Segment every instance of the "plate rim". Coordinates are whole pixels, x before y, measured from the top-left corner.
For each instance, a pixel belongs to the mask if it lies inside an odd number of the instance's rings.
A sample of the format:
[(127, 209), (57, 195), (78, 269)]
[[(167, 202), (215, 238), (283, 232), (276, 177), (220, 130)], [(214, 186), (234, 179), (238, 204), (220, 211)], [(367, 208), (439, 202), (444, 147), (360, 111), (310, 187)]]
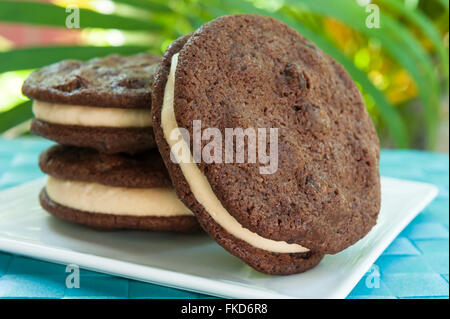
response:
[[(228, 283), (222, 280), (218, 285), (216, 280), (198, 276), (130, 262), (69, 250), (62, 248), (41, 245), (34, 243), (0, 237), (0, 250), (14, 254), (25, 256), (53, 263), (66, 265), (75, 264), (84, 269), (115, 276), (164, 286), (193, 292), (227, 298), (245, 298), (250, 299), (261, 298), (266, 299), (297, 298), (293, 296), (237, 283)], [(382, 180), (389, 180), (420, 185), (429, 189), (420, 202), (416, 204), (407, 217), (401, 220), (401, 225), (396, 227), (389, 235), (389, 239), (375, 246), (369, 255), (363, 259), (358, 271), (353, 272), (347, 279), (347, 284), (339, 286), (324, 298), (335, 299), (342, 299), (346, 297), (383, 252), (406, 226), (437, 196), (439, 190), (434, 184), (387, 177), (382, 177)], [(0, 197), (7, 196), (9, 192), (15, 192), (23, 188), (29, 187), (33, 184), (40, 184), (47, 178), (43, 177), (0, 192)], [(128, 267), (125, 274), (120, 267)], [(238, 292), (235, 287), (239, 286)], [(97, 265), (102, 265), (100, 269)]]

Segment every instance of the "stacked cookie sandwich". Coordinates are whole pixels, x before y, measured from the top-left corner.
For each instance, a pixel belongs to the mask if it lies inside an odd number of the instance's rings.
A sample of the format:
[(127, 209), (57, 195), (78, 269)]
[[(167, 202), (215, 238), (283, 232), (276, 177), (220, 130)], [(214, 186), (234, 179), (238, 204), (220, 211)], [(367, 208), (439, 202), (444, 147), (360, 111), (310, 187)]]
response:
[[(380, 207), (379, 146), (378, 138), (358, 88), (344, 68), (296, 31), (277, 20), (256, 15), (233, 15), (219, 18), (204, 25), (195, 32), (174, 41), (166, 51), (156, 75), (153, 91), (153, 126), (159, 150), (168, 169), (178, 196), (194, 213), (202, 227), (219, 245), (257, 270), (269, 274), (290, 274), (302, 272), (316, 266), (325, 254), (338, 253), (364, 237), (376, 223)], [(275, 139), (268, 139), (262, 132), (274, 132)], [(200, 149), (208, 160), (200, 160), (196, 150)], [(276, 155), (263, 162), (268, 149), (271, 154)], [(236, 135), (228, 139), (227, 134), (231, 129)], [(238, 154), (243, 148), (246, 155), (238, 159)], [(236, 148), (238, 136), (243, 144)], [(203, 134), (197, 133), (200, 122)]]
[(219, 18), (204, 25), (194, 33), (182, 37), (170, 44), (161, 61), (145, 54), (126, 58), (116, 56), (84, 62), (66, 61), (47, 67), (32, 74), (23, 87), (24, 93), (35, 100), (32, 132), (63, 144), (49, 149), (40, 156), (40, 168), (51, 177), (41, 194), (41, 204), (49, 212), (64, 219), (102, 229), (122, 228), (191, 231), (200, 226), (223, 248), (261, 273), (285, 275), (303, 272), (316, 266), (326, 254), (335, 254), (352, 245), (367, 234), (376, 223), (380, 207), (379, 142), (359, 90), (344, 68), (296, 31), (275, 19), (254, 15), (233, 15)]
[(151, 94), (154, 75), (159, 58), (146, 54), (139, 54), (134, 56), (124, 57), (116, 55), (93, 59), (87, 62), (68, 60), (45, 67), (32, 73), (22, 86), (23, 93), (34, 100), (33, 111), (35, 117), (30, 130), (35, 134), (60, 143), (41, 154), (39, 162), (42, 171), (49, 175), (48, 181), (40, 196), (41, 206), (52, 214), (66, 220), (103, 230), (124, 229), (161, 230), (191, 232), (199, 228), (195, 218), (187, 207), (177, 198), (164, 164), (157, 150), (152, 127), (151, 110)]

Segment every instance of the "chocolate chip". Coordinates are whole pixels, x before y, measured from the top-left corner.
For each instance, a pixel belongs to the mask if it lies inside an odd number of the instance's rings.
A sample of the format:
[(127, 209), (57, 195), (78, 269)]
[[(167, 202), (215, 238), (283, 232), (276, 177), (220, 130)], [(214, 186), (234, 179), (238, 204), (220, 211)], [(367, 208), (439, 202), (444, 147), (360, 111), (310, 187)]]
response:
[(57, 90), (65, 92), (69, 92), (78, 90), (84, 86), (84, 79), (76, 75), (74, 76), (69, 77), (71, 78), (67, 78), (65, 82), (61, 84), (53, 86), (53, 88), (57, 89)]
[(292, 94), (297, 94), (295, 95), (304, 94), (310, 87), (309, 78), (305, 72), (295, 63), (287, 63), (279, 76), (279, 80), (277, 85), (282, 96), (288, 96)]
[(121, 80), (117, 83), (118, 86), (125, 87), (131, 89), (137, 89), (146, 87), (147, 82), (146, 79), (140, 78), (135, 78), (129, 77)]

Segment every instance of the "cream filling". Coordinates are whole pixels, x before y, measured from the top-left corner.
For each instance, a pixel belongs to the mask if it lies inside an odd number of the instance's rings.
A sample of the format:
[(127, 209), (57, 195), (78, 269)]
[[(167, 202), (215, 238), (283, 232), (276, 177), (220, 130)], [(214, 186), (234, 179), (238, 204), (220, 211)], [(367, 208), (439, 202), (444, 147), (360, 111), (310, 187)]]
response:
[(150, 109), (134, 109), (112, 108), (72, 105), (51, 103), (36, 100), (33, 104), (33, 112), (36, 118), (51, 123), (65, 125), (86, 126), (109, 127), (123, 128), (128, 127), (135, 127), (140, 128), (152, 126), (152, 118)]
[(298, 253), (310, 251), (308, 249), (297, 244), (292, 244), (282, 241), (276, 241), (264, 238), (253, 232), (245, 228), (232, 216), (227, 211), (214, 193), (207, 179), (202, 173), (194, 161), (188, 145), (181, 137), (182, 136), (177, 123), (174, 110), (174, 97), (175, 75), (178, 59), (178, 54), (175, 54), (172, 58), (170, 73), (165, 87), (164, 98), (161, 113), (161, 126), (163, 130), (164, 138), (171, 149), (176, 143), (179, 147), (182, 142), (183, 154), (190, 154), (190, 161), (182, 161), (181, 154), (173, 153), (182, 172), (184, 177), (189, 185), (192, 192), (197, 201), (203, 206), (206, 211), (214, 220), (218, 224), (233, 236), (240, 239), (257, 248), (272, 252), (281, 253)]
[(192, 213), (178, 198), (173, 188), (150, 188), (146, 189), (134, 188), (112, 187), (99, 184), (59, 179), (49, 176), (46, 187), (47, 194), (51, 200), (59, 204), (70, 208), (88, 212), (116, 215), (139, 216), (155, 216), (166, 217), (188, 215), (192, 215)]

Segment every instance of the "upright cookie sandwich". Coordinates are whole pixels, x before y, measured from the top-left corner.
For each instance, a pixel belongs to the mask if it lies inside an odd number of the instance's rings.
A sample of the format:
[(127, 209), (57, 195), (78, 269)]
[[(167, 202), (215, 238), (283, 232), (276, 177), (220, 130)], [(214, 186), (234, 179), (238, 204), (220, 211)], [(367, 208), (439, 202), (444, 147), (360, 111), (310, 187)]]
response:
[[(166, 51), (155, 77), (152, 100), (154, 128), (157, 144), (179, 197), (198, 219), (202, 227), (225, 249), (259, 271), (270, 274), (290, 274), (302, 272), (317, 265), (325, 254), (334, 254), (350, 246), (366, 235), (375, 224), (380, 207), (379, 144), (375, 130), (366, 110), (359, 90), (344, 68), (296, 31), (275, 19), (254, 15), (234, 15), (219, 18), (204, 25), (194, 33), (176, 40)], [(246, 150), (243, 157), (237, 156), (242, 149)], [(244, 147), (236, 148), (239, 138)]]
[(186, 232), (193, 232), (198, 230), (199, 226), (195, 218), (188, 208), (177, 198), (164, 164), (157, 150), (153, 149), (141, 154), (132, 156), (124, 154), (117, 154), (113, 155), (103, 154), (91, 149), (57, 145), (42, 153), (39, 160), (40, 169), (49, 176), (47, 184), (40, 194), (40, 200), (42, 207), (52, 214), (60, 218), (101, 230), (129, 229)]
[(160, 58), (147, 54), (139, 54), (128, 57), (114, 55), (102, 58), (96, 58), (86, 62), (71, 60), (66, 60), (43, 68), (32, 73), (25, 82), (22, 89), (24, 95), (34, 99), (33, 110), (35, 117), (30, 130), (37, 135), (53, 140), (61, 144), (93, 148), (99, 151), (112, 154), (122, 152), (133, 154), (144, 151), (155, 146), (151, 117), (151, 91), (156, 64)]

